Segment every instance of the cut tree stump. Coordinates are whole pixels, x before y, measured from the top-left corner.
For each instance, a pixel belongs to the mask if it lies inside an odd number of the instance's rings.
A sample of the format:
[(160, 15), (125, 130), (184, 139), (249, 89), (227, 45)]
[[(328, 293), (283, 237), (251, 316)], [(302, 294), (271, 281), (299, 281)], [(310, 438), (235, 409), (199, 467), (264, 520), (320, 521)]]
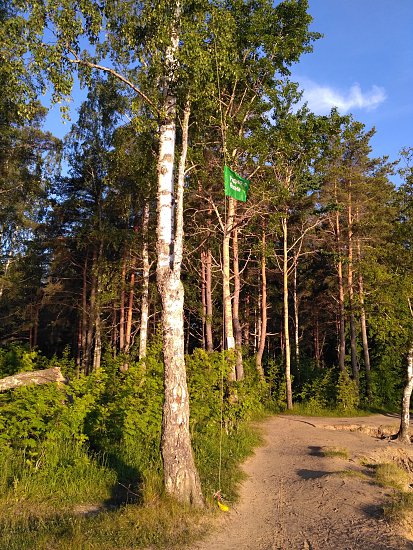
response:
[(0, 392), (19, 387), (29, 385), (40, 385), (50, 383), (66, 382), (66, 380), (62, 374), (59, 367), (53, 367), (53, 368), (29, 372), (17, 373), (17, 374), (0, 379)]

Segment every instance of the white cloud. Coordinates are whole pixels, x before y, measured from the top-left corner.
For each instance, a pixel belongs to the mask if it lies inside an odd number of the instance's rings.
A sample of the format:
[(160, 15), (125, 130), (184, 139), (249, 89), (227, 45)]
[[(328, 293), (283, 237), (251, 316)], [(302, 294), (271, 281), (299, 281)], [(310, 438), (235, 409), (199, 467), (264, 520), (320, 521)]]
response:
[(317, 114), (328, 114), (333, 107), (337, 107), (340, 113), (344, 114), (354, 109), (362, 109), (370, 111), (378, 107), (386, 98), (386, 94), (384, 88), (374, 85), (369, 91), (363, 92), (359, 84), (355, 83), (348, 91), (341, 91), (329, 86), (322, 86), (310, 80), (301, 79), (301, 87), (303, 90), (303, 101), (308, 103), (308, 107)]

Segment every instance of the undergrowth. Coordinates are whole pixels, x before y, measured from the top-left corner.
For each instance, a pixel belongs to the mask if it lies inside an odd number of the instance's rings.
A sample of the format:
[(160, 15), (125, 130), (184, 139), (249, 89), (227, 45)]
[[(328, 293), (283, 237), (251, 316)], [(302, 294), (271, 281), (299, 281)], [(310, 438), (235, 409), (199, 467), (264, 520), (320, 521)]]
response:
[[(229, 506), (237, 499), (237, 488), (242, 478), (240, 464), (260, 441), (257, 431), (250, 426), (249, 421), (265, 413), (266, 388), (256, 378), (254, 365), (245, 361), (246, 381), (229, 387), (224, 382), (228, 365), (220, 353), (208, 354), (199, 349), (187, 359), (188, 383), (191, 399), (191, 432), (195, 457), (208, 509), (202, 513), (179, 505), (163, 493), (160, 435), (162, 412), (163, 378), (160, 341), (155, 341), (144, 363), (129, 361), (128, 373), (121, 373), (119, 367), (125, 361), (121, 356), (115, 360), (107, 354), (100, 370), (92, 375), (76, 377), (74, 365), (65, 357), (63, 368), (72, 380), (63, 389), (54, 385), (20, 388), (0, 394), (0, 548), (22, 550), (35, 548), (100, 549), (153, 547), (170, 548), (188, 543), (206, 530), (210, 512), (215, 509), (213, 495), (218, 489)], [(2, 356), (4, 368), (0, 375), (10, 374), (19, 370), (19, 360), (23, 358), (25, 371), (51, 365), (35, 354), (27, 357), (23, 350), (9, 355), (13, 365)], [(87, 514), (88, 506), (99, 503), (102, 512), (95, 516)]]

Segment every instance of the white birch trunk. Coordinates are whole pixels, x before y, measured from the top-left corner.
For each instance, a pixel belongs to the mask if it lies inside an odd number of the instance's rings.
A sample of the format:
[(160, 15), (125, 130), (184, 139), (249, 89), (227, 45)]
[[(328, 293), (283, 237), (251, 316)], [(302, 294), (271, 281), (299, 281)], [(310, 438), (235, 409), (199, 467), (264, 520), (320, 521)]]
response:
[(175, 22), (171, 35), (171, 44), (166, 53), (166, 70), (163, 111), (166, 115), (160, 125), (159, 140), (157, 210), (157, 282), (162, 304), (162, 321), (164, 368), (164, 397), (161, 448), (164, 470), (164, 481), (166, 492), (181, 502), (190, 503), (196, 506), (203, 506), (203, 498), (198, 474), (195, 465), (192, 450), (189, 427), (189, 403), (184, 355), (184, 322), (183, 318), (184, 290), (180, 277), (183, 241), (183, 192), (189, 117), (189, 105), (185, 109), (183, 127), (183, 142), (179, 168), (176, 201), (176, 224), (174, 228), (174, 197), (173, 192), (176, 125), (176, 97), (171, 89), (174, 81), (174, 71), (176, 67), (176, 52), (179, 46), (177, 27), (180, 15), (180, 2), (175, 3)]
[(409, 351), (407, 359), (407, 382), (404, 389), (402, 402), (401, 421), (400, 427), (399, 431), (397, 435), (397, 439), (403, 443), (410, 444), (411, 442), (409, 431), (410, 417), (410, 404), (411, 396), (413, 389), (413, 344)]
[(144, 207), (142, 228), (143, 236), (142, 259), (142, 288), (141, 305), (140, 328), (139, 355), (140, 360), (146, 357), (148, 336), (149, 312), (149, 287), (150, 267), (148, 241), (149, 217), (149, 202), (147, 202)]

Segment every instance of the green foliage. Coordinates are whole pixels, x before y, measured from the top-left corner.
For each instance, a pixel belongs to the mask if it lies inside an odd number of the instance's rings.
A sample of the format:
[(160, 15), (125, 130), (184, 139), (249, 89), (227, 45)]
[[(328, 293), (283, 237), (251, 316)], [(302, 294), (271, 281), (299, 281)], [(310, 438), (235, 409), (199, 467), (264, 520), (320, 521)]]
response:
[(44, 360), (38, 351), (34, 350), (29, 350), (28, 347), (17, 343), (13, 343), (7, 347), (0, 348), (0, 377), (5, 377), (20, 372), (27, 372), (43, 368)]
[(342, 412), (347, 412), (356, 410), (359, 404), (359, 395), (358, 386), (356, 381), (351, 379), (349, 373), (345, 370), (340, 373), (338, 378), (336, 402), (337, 409)]
[(332, 369), (323, 370), (317, 369), (311, 369), (306, 375), (310, 378), (303, 385), (302, 389), (297, 396), (300, 402), (304, 403), (308, 414), (319, 414), (326, 409), (334, 407), (336, 398), (337, 378), (336, 372)]
[[(0, 458), (0, 528), (4, 540), (13, 540), (23, 548), (28, 540), (33, 547), (41, 547), (44, 540), (54, 540), (58, 531), (68, 545), (85, 544), (86, 533), (80, 533), (80, 525), (95, 541), (100, 539), (100, 532), (109, 530), (108, 540), (128, 540), (130, 545), (165, 541), (166, 531), (170, 540), (187, 540), (192, 530), (186, 529), (181, 534), (174, 521), (185, 521), (184, 517), (173, 511), (168, 500), (160, 500), (162, 493), (161, 461), (159, 452), (163, 394), (163, 373), (161, 340), (158, 336), (153, 342), (144, 361), (134, 362), (131, 357), (105, 355), (100, 370), (88, 376), (78, 376), (62, 389), (53, 385), (20, 388), (3, 394), (0, 406), (1, 431)], [(236, 392), (230, 394), (226, 378), (228, 364), (222, 353), (208, 353), (199, 350), (187, 358), (189, 387), (191, 404), (191, 429), (196, 459), (206, 497), (212, 505), (212, 494), (221, 488), (223, 496), (231, 502), (236, 498), (238, 482), (243, 478), (239, 465), (261, 440), (255, 431), (245, 422), (264, 410), (263, 402), (268, 398), (268, 389), (258, 381), (253, 361), (245, 361), (246, 380), (232, 388)], [(136, 500), (137, 496), (149, 506), (135, 509), (134, 516), (143, 518), (138, 530), (122, 534), (120, 528), (126, 521), (127, 509), (111, 515), (103, 513), (99, 519), (87, 521), (69, 514), (75, 504), (117, 499), (124, 501)], [(43, 357), (38, 360), (46, 367), (58, 361), (55, 357), (48, 363)], [(126, 360), (130, 367), (125, 374), (118, 369)], [(12, 514), (15, 504), (20, 510)], [(48, 535), (42, 528), (48, 525)], [(69, 360), (66, 368), (72, 368)], [(237, 400), (229, 401), (235, 395)]]

